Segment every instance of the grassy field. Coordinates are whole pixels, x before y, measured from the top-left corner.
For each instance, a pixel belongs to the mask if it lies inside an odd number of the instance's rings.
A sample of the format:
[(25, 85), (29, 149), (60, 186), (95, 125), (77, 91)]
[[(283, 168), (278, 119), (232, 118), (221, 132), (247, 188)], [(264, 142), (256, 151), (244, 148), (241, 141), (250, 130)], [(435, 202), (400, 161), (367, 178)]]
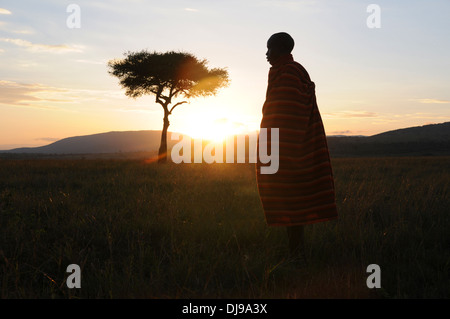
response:
[[(287, 241), (285, 228), (270, 228), (266, 226), (256, 187), (254, 164), (174, 164), (160, 165), (137, 160), (0, 160), (0, 298), (450, 298), (450, 159), (442, 157), (419, 158), (383, 158), (333, 159), (339, 220), (306, 226), (308, 266), (298, 269), (286, 259)], [(78, 264), (81, 268), (81, 289), (69, 289), (66, 285), (68, 264)], [(381, 289), (369, 289), (366, 285), (368, 264), (378, 264), (381, 269)]]

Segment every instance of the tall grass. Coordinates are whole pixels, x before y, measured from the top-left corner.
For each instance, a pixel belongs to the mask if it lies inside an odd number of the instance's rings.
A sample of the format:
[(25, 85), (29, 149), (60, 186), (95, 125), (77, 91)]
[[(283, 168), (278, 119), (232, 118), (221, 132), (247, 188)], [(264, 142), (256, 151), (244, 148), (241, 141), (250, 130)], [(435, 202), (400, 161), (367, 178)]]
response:
[[(374, 298), (448, 298), (450, 294), (450, 233), (449, 158), (429, 158), (333, 159), (339, 220), (306, 226), (308, 264), (299, 270), (286, 259), (287, 239), (284, 228), (270, 228), (266, 226), (256, 187), (254, 164), (176, 164), (161, 165), (134, 160), (0, 160), (0, 297), (5, 298)], [(366, 266), (374, 263), (381, 267), (381, 289), (369, 289), (366, 285)], [(81, 268), (81, 289), (69, 289), (66, 285), (66, 266), (77, 263)]]

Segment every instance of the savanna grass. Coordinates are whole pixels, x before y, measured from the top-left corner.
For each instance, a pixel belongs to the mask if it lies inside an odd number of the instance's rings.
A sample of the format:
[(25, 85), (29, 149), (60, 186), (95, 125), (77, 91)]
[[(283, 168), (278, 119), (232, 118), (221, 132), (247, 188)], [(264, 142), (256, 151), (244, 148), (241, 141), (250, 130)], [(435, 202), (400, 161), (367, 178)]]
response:
[[(448, 298), (450, 294), (450, 243), (449, 158), (419, 158), (333, 159), (339, 220), (306, 226), (308, 264), (299, 270), (286, 259), (287, 241), (285, 228), (270, 228), (266, 226), (257, 191), (254, 164), (160, 164), (137, 160), (0, 160), (0, 297), (5, 298), (385, 298)], [(374, 263), (381, 267), (381, 289), (369, 289), (366, 285), (366, 266)], [(77, 263), (81, 268), (81, 289), (69, 289), (66, 285), (66, 266)]]

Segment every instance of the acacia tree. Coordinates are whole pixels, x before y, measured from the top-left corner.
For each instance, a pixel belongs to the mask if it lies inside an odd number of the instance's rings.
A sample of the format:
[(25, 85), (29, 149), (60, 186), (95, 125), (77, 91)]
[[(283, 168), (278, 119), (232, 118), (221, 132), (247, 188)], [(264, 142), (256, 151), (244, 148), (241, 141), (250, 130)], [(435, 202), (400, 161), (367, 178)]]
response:
[[(163, 107), (164, 113), (160, 147), (158, 154), (158, 162), (167, 162), (167, 132), (169, 125), (169, 116), (177, 106), (186, 103), (192, 98), (216, 95), (219, 89), (229, 85), (228, 72), (222, 68), (215, 68), (209, 69), (207, 66), (208, 60), (200, 60), (190, 53), (169, 51), (165, 53), (151, 52), (144, 50), (138, 52), (125, 52), (125, 58), (108, 61), (109, 74), (119, 78), (121, 86), (126, 89), (125, 94), (133, 99), (146, 94), (154, 94), (156, 98), (155, 102)], [(175, 98), (182, 98), (182, 100), (174, 101)]]

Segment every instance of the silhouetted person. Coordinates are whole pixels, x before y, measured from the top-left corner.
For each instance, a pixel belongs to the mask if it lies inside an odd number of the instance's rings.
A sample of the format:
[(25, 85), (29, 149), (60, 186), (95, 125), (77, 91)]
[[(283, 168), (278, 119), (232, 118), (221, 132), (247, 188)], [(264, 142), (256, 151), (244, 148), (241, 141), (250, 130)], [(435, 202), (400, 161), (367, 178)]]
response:
[[(260, 127), (266, 128), (269, 133), (271, 128), (279, 128), (279, 170), (274, 174), (262, 174), (260, 169), (263, 165), (258, 157), (257, 166), (257, 185), (268, 226), (287, 226), (290, 256), (296, 259), (302, 258), (306, 261), (304, 251), (304, 225), (331, 220), (337, 218), (334, 184), (326, 137), (322, 121), (316, 101), (315, 90), (315, 85), (302, 65), (294, 61), (291, 53), (294, 47), (294, 41), (289, 34), (283, 32), (272, 35), (267, 42), (267, 60), (272, 66), (269, 72), (268, 84), (265, 101), (262, 111), (262, 119)], [(268, 133), (267, 142), (268, 153), (270, 153), (270, 134)], [(263, 142), (258, 140), (258, 147)]]

